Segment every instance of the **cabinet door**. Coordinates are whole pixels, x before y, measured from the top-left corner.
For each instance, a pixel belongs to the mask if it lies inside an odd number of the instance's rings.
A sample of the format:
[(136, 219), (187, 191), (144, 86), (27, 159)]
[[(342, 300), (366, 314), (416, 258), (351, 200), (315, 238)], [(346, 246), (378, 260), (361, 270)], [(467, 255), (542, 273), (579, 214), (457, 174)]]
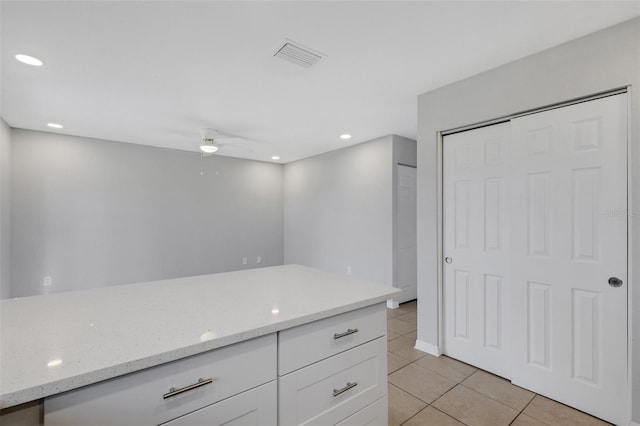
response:
[(378, 304), (309, 323), (279, 332), (278, 343), (279, 352), (278, 357), (279, 368), (278, 370), (280, 377), (306, 366), (350, 349), (385, 335), (386, 331), (386, 308), (383, 302)]
[[(88, 425), (113, 426), (127, 425), (133, 422), (138, 425), (151, 425), (163, 423), (276, 379), (277, 350), (275, 333), (186, 358), (46, 398), (44, 404), (44, 422), (46, 426)], [(172, 388), (189, 390), (168, 396)]]
[(336, 424), (381, 398), (385, 397), (387, 390), (387, 366), (386, 339), (382, 337), (288, 374), (279, 378), (279, 418), (281, 426), (305, 425), (310, 426), (323, 426)]
[(388, 426), (388, 398), (385, 396), (344, 420), (337, 424), (336, 426)]
[(167, 426), (199, 426), (204, 425), (217, 426), (224, 425), (228, 426), (277, 425), (277, 382), (273, 381), (219, 402), (163, 424)]

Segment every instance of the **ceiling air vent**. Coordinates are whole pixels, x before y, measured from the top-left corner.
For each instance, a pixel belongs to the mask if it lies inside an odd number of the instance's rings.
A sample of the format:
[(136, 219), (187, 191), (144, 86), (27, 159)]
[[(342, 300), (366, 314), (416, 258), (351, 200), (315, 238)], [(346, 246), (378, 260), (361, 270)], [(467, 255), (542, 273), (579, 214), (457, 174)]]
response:
[(306, 68), (308, 68), (314, 65), (326, 55), (312, 50), (299, 44), (287, 39), (285, 43), (277, 51), (273, 56), (281, 58)]

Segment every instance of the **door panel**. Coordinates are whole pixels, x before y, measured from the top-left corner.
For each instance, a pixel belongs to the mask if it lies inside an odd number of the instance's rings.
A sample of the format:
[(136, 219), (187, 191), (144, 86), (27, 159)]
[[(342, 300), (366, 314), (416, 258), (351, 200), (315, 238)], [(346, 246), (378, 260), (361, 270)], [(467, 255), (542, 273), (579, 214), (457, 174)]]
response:
[[(510, 177), (511, 183), (511, 281), (513, 293), (513, 332), (514, 362), (511, 377), (514, 383), (616, 423), (626, 421), (627, 380), (627, 218), (606, 214), (611, 209), (627, 210), (627, 194), (626, 95), (617, 95), (605, 98), (513, 119), (510, 132), (512, 136)], [(607, 280), (613, 276), (620, 278), (626, 283), (620, 288), (609, 287)]]
[(492, 348), (499, 351), (503, 348), (502, 343), (502, 319), (501, 315), (502, 311), (502, 292), (502, 277), (487, 274), (484, 278), (484, 293), (485, 307), (484, 305), (485, 318), (484, 343), (485, 347)]
[(507, 123), (447, 136), (444, 140), (444, 184), (443, 191), (445, 210), (444, 254), (453, 261), (444, 265), (445, 341), (444, 350), (446, 354), (500, 375), (507, 376), (506, 320), (508, 316), (508, 253), (508, 128)]
[(402, 292), (398, 299), (399, 304), (417, 298), (417, 273), (416, 200), (416, 168), (398, 165), (397, 170), (397, 223), (396, 230), (397, 234), (396, 241), (396, 287), (400, 288)]

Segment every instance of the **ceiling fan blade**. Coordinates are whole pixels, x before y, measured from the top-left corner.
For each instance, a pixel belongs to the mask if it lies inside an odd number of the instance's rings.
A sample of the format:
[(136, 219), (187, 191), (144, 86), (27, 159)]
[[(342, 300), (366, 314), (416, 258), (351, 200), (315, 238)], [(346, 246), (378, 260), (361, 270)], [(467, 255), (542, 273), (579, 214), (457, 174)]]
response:
[(224, 153), (228, 152), (231, 153), (236, 151), (243, 152), (254, 152), (252, 151), (254, 150), (249, 147), (241, 145), (235, 144), (236, 143), (230, 144), (225, 143), (220, 145), (219, 153), (220, 152)]
[(216, 140), (217, 142), (221, 142), (226, 144), (228, 143), (232, 143), (247, 142), (247, 140), (241, 137), (219, 136)]

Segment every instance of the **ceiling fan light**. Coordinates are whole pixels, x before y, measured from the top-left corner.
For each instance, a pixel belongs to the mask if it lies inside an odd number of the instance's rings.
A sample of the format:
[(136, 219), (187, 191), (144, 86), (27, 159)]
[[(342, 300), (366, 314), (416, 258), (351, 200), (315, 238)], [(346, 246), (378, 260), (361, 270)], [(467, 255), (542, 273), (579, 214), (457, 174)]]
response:
[(200, 146), (200, 150), (204, 153), (211, 154), (211, 153), (215, 153), (218, 149), (218, 147), (210, 144), (201, 144)]
[(28, 55), (22, 54), (17, 54), (16, 56), (15, 54), (15, 59), (25, 64), (33, 66), (42, 66), (43, 62), (39, 59)]

